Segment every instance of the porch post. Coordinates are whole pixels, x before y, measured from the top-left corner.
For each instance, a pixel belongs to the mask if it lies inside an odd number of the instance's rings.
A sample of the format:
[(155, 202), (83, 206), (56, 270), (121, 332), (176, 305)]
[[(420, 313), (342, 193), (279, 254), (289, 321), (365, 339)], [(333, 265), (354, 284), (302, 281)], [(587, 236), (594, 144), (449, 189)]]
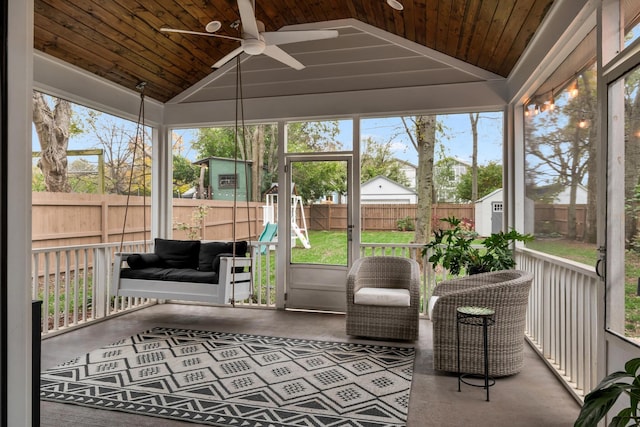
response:
[(166, 125), (161, 125), (152, 129), (152, 180), (151, 203), (151, 238), (157, 237), (168, 238), (172, 238), (172, 176), (173, 172), (172, 163), (172, 151), (170, 134), (170, 130)]
[(0, 277), (3, 296), (2, 303), (2, 351), (0, 355), (2, 367), (2, 392), (0, 424), (11, 426), (32, 426), (32, 412), (31, 384), (32, 354), (31, 335), (32, 331), (30, 286), (31, 240), (31, 128), (33, 57), (33, 0), (8, 0), (7, 23), (6, 56), (6, 91), (2, 91), (2, 113), (6, 118), (6, 128), (2, 129), (3, 139), (0, 151), (2, 164), (0, 180), (3, 196), (0, 202), (1, 236), (2, 244), (0, 264)]

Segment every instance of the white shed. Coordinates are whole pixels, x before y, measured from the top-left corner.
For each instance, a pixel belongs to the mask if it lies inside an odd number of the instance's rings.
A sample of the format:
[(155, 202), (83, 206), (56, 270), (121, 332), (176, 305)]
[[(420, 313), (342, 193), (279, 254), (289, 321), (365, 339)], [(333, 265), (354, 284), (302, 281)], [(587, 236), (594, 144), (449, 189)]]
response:
[[(475, 205), (475, 231), (481, 236), (488, 236), (492, 233), (499, 232), (502, 228), (503, 202), (503, 189), (497, 189), (477, 201)], [(525, 229), (520, 232), (532, 234), (534, 230), (534, 213), (535, 205), (533, 200), (525, 197), (525, 205), (523, 210), (525, 214)]]
[(413, 190), (401, 185), (390, 179), (383, 176), (377, 176), (361, 185), (361, 204), (374, 204), (378, 203), (397, 204), (417, 204), (417, 193)]

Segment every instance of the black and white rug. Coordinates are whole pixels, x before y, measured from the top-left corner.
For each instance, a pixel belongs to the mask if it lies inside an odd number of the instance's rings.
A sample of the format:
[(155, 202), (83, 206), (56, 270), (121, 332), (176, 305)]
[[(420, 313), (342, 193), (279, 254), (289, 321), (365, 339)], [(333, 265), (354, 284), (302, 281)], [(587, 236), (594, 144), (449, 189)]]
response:
[(94, 351), (44, 372), (41, 377), (41, 399), (199, 423), (204, 425), (257, 427), (264, 426), (402, 426), (406, 424), (414, 360), (414, 349), (202, 331), (166, 328), (154, 328)]

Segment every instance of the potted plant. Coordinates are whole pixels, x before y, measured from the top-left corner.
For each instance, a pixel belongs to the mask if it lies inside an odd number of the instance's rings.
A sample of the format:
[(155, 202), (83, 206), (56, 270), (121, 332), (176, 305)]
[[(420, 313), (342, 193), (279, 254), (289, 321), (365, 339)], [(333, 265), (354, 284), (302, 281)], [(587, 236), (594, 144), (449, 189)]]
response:
[(494, 233), (480, 242), (481, 247), (472, 244), (477, 237), (476, 233), (464, 225), (462, 220), (452, 216), (440, 220), (449, 224), (451, 228), (434, 231), (434, 239), (425, 245), (422, 252), (423, 256), (432, 251), (428, 261), (432, 263), (434, 269), (440, 264), (454, 275), (459, 275), (464, 268), (468, 275), (514, 268), (515, 264), (511, 247), (512, 243), (516, 241), (527, 242), (534, 238), (528, 234), (522, 234), (514, 230), (507, 232)]
[(613, 406), (623, 392), (629, 396), (630, 405), (620, 410), (616, 416), (610, 421), (609, 426), (628, 426), (629, 422), (633, 421), (632, 425), (638, 426), (640, 422), (640, 415), (638, 411), (638, 404), (640, 400), (640, 358), (635, 358), (628, 361), (625, 365), (625, 370), (615, 372), (607, 376), (589, 393), (585, 397), (583, 406), (579, 415), (573, 427), (589, 427), (596, 426), (599, 422)]

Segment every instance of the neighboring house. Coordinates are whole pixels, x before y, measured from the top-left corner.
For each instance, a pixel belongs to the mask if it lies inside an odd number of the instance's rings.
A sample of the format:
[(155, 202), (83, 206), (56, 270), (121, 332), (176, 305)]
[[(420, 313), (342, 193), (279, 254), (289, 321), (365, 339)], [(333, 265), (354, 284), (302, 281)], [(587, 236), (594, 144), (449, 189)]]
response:
[(401, 185), (390, 179), (383, 176), (378, 176), (360, 185), (361, 187), (361, 204), (374, 204), (378, 203), (395, 204), (417, 204), (417, 194), (414, 190)]
[[(471, 165), (460, 159), (456, 158), (446, 158), (452, 163), (446, 162), (444, 164), (442, 160), (434, 165), (434, 173), (436, 196), (438, 202), (460, 203), (464, 201), (457, 197), (457, 187), (463, 175), (466, 174)], [(449, 173), (443, 169), (450, 168), (453, 173), (451, 177), (448, 177)]]
[[(528, 190), (529, 196), (535, 199), (537, 203), (560, 204), (570, 204), (570, 197), (571, 187), (568, 185), (564, 185), (560, 183), (554, 183), (544, 186), (534, 187)], [(580, 184), (578, 184), (576, 192), (576, 204), (588, 204), (588, 191), (586, 187)]]
[(413, 189), (417, 189), (417, 166), (405, 160), (397, 159), (401, 171), (403, 172), (410, 184), (409, 187)]
[[(570, 204), (570, 194), (571, 190), (570, 186), (565, 186), (556, 196), (554, 202), (556, 204)], [(588, 191), (586, 187), (580, 184), (576, 188), (576, 197), (575, 204), (588, 204)]]

